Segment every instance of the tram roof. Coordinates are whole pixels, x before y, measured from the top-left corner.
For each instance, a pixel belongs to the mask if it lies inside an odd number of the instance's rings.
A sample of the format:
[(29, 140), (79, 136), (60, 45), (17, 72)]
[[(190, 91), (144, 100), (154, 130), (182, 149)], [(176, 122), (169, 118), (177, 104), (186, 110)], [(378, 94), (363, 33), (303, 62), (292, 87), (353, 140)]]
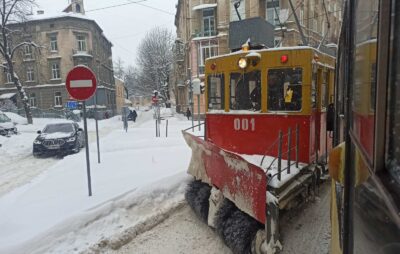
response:
[(207, 58), (207, 60), (214, 60), (219, 59), (223, 57), (240, 55), (246, 53), (255, 52), (260, 53), (276, 51), (283, 51), (302, 50), (312, 50), (317, 52), (320, 54), (325, 55), (332, 58), (336, 58), (319, 50), (315, 48), (308, 46), (292, 46), (290, 47), (283, 47), (271, 48), (256, 50), (253, 49), (246, 51), (241, 50), (226, 54), (222, 55), (215, 56), (213, 57)]

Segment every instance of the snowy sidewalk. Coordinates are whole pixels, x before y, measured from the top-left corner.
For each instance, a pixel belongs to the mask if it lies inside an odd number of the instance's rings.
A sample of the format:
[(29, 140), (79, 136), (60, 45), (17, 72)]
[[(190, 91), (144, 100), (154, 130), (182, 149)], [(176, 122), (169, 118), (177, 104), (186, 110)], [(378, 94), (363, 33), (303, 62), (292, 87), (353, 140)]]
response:
[[(191, 152), (183, 140), (180, 130), (190, 126), (190, 121), (183, 121), (173, 118), (169, 119), (169, 137), (155, 138), (154, 121), (146, 113), (143, 117), (146, 121), (132, 125), (127, 133), (119, 129), (111, 130), (110, 134), (101, 139), (102, 164), (97, 164), (95, 143), (91, 143), (91, 164), (93, 197), (88, 197), (85, 157), (84, 151), (76, 155), (68, 156), (58, 162), (32, 182), (0, 198), (0, 253), (42, 253), (46, 252), (67, 253), (83, 250), (101, 239), (122, 231), (127, 227), (157, 212), (157, 206), (166, 209), (182, 197), (185, 185), (188, 178), (185, 173), (190, 160)], [(129, 215), (127, 211), (136, 206), (144, 208), (135, 215)], [(125, 219), (130, 216), (129, 221)]]

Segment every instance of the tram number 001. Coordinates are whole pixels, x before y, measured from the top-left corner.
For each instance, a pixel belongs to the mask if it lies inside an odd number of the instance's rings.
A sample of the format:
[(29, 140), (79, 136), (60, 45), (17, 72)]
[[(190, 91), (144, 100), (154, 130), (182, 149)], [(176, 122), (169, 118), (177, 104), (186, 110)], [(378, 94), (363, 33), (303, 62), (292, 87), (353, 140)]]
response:
[(255, 119), (253, 118), (249, 119), (243, 118), (244, 119), (236, 118), (234, 120), (234, 130), (237, 131), (255, 131)]

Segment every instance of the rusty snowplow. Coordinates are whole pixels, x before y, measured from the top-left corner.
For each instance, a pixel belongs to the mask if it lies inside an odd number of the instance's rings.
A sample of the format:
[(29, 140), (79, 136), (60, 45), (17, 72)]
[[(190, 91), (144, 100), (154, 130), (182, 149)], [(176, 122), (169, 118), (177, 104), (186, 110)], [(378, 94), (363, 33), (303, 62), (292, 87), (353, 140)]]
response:
[[(262, 156), (245, 156), (223, 149), (211, 142), (183, 131), (183, 135), (188, 145), (192, 150), (192, 158), (187, 172), (195, 178), (188, 186), (185, 196), (188, 203), (194, 211), (203, 221), (216, 230), (228, 247), (235, 253), (241, 253), (274, 254), (282, 249), (279, 233), (279, 211), (285, 209), (289, 209), (294, 206), (304, 197), (313, 196), (318, 175), (318, 168), (307, 166), (301, 163), (293, 162), (292, 173), (287, 174), (287, 168), (280, 168), (280, 175), (276, 168), (257, 165), (258, 161), (264, 160), (264, 164), (276, 165), (277, 158), (267, 160)], [(285, 161), (279, 161), (284, 165)]]

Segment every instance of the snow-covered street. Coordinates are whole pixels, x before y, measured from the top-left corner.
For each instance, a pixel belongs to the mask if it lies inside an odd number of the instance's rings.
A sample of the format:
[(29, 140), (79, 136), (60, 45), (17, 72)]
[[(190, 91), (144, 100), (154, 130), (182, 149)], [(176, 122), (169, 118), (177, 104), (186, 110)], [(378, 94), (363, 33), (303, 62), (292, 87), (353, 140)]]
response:
[[(197, 217), (188, 205), (182, 205), (179, 209), (168, 215), (167, 219), (152, 229), (136, 237), (132, 241), (118, 249), (114, 250), (108, 247), (98, 249), (101, 253), (114, 254), (122, 254), (139, 253), (143, 254), (162, 253), (169, 254), (180, 253), (203, 254), (201, 253), (220, 254), (231, 254), (232, 252), (225, 245), (216, 232), (209, 227)], [(329, 254), (330, 229), (329, 220), (329, 197), (330, 183), (326, 182), (320, 187), (318, 196), (314, 202), (307, 203), (289, 212), (284, 213), (281, 219), (281, 234), (284, 247), (281, 254)], [(316, 232), (314, 235), (309, 232)]]
[[(190, 159), (191, 151), (186, 145), (181, 135), (181, 130), (190, 126), (190, 122), (177, 117), (169, 118), (169, 129), (168, 138), (165, 138), (165, 123), (162, 127), (161, 138), (155, 138), (154, 123), (150, 110), (139, 116), (137, 123), (131, 124), (127, 133), (122, 130), (122, 123), (118, 117), (99, 122), (100, 130), (100, 149), (102, 153), (102, 163), (98, 165), (93, 121), (89, 122), (93, 196), (88, 198), (85, 156), (83, 151), (60, 160), (52, 158), (46, 159), (37, 159), (32, 157), (31, 152), (32, 143), (36, 130), (41, 128), (41, 119), (32, 126), (19, 126), (21, 133), (4, 141), (1, 150), (8, 150), (1, 153), (2, 195), (0, 199), (0, 253), (66, 253), (79, 252), (103, 243), (117, 244), (139, 226), (144, 232), (148, 226), (147, 222), (150, 217), (152, 221), (162, 220), (162, 215), (182, 202), (185, 185), (189, 178), (185, 172)], [(22, 178), (17, 184), (12, 179)], [(18, 153), (13, 153), (13, 149), (18, 149)], [(14, 172), (12, 168), (17, 168), (19, 172)]]
[[(85, 157), (84, 151), (61, 159), (51, 158), (34, 158), (31, 153), (32, 141), (45, 123), (60, 121), (53, 119), (35, 119), (35, 125), (18, 125), (21, 134), (8, 138), (2, 138), (0, 178), (0, 253), (160, 253), (214, 253), (232, 253), (214, 231), (198, 219), (184, 200), (184, 191), (191, 178), (185, 173), (192, 153), (182, 138), (181, 130), (189, 127), (191, 122), (181, 117), (170, 117), (168, 138), (165, 137), (165, 121), (163, 121), (161, 138), (155, 138), (155, 124), (150, 111), (141, 113), (136, 123), (130, 123), (128, 132), (123, 131), (121, 120), (117, 117), (99, 122), (100, 136), (101, 164), (97, 164), (97, 154), (95, 138), (95, 122), (90, 120), (88, 125), (91, 156), (93, 197), (88, 197)], [(329, 229), (329, 187), (325, 184), (316, 203), (310, 203), (300, 209), (297, 215), (293, 212), (283, 214), (281, 223), (284, 246), (283, 253), (324, 253), (328, 253)], [(308, 236), (310, 231), (319, 232), (318, 237), (305, 241), (304, 236)], [(308, 252), (312, 244), (313, 250)]]

